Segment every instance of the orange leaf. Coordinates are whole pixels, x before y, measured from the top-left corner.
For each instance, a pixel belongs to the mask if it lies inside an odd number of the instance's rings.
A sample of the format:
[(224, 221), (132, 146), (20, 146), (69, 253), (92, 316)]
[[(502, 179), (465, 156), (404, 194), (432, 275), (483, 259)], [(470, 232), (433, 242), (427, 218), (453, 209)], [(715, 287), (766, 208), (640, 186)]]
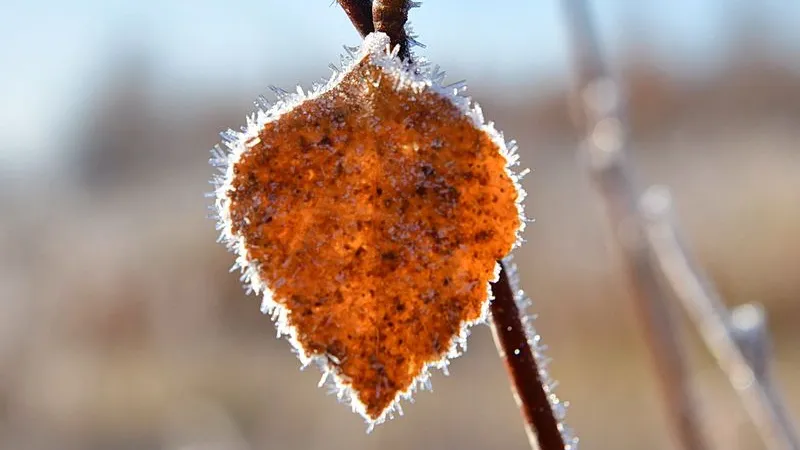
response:
[(387, 50), (388, 38), (379, 32), (369, 35), (341, 73), (310, 94), (286, 95), (278, 104), (250, 119), (244, 133), (228, 133), (230, 155), (218, 155), (226, 168), (216, 191), (222, 237), (237, 254), (247, 282), (264, 297), (264, 310), (276, 316), (280, 333), (288, 334), (303, 363), (317, 362), (351, 404), (370, 424), (382, 421), (402, 396), (409, 396), (418, 383), (427, 383), (429, 366), (445, 367), (448, 358), (459, 355), (458, 343), (464, 345), (469, 325), (485, 320), (489, 298), (488, 283), (497, 278), (497, 262), (511, 251), (524, 224), (518, 178), (509, 168), (517, 160), (493, 125), (484, 125), (481, 110), (460, 94), (459, 88), (440, 86), (442, 75), (425, 64), (407, 65)]

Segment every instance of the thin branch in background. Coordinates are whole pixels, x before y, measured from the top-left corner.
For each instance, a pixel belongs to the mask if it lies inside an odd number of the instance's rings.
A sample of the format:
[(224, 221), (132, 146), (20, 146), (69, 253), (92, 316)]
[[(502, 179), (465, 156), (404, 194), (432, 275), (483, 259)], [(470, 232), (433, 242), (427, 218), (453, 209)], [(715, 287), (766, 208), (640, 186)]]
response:
[[(581, 98), (584, 102), (588, 134), (587, 145), (591, 173), (615, 226), (618, 242), (625, 252), (626, 263), (642, 315), (648, 328), (651, 348), (661, 369), (662, 382), (673, 420), (685, 448), (703, 448), (698, 418), (693, 418), (692, 399), (685, 376), (681, 354), (674, 337), (678, 331), (671, 325), (662, 285), (679, 300), (700, 331), (701, 336), (735, 389), (765, 442), (772, 449), (800, 450), (800, 442), (782, 399), (769, 377), (768, 366), (768, 340), (763, 315), (748, 327), (738, 327), (719, 296), (690, 257), (687, 249), (670, 219), (671, 200), (668, 191), (662, 188), (651, 188), (642, 195), (636, 188), (625, 155), (628, 146), (624, 118), (617, 88), (604, 67), (585, 0), (565, 0), (576, 49), (575, 53), (579, 72)], [(622, 233), (627, 229), (627, 239)]]
[(372, 0), (338, 0), (338, 2), (350, 19), (352, 23), (361, 36), (364, 37), (375, 30), (373, 22), (372, 5)]
[[(523, 414), (526, 430), (532, 450), (569, 450), (577, 448), (578, 440), (562, 422), (566, 407), (552, 391), (554, 384), (547, 375), (543, 364), (537, 358), (544, 358), (537, 343), (539, 338), (527, 324), (521, 291), (516, 287), (515, 274), (509, 275), (508, 261), (500, 263), (500, 278), (491, 287), (494, 298), (491, 304), (491, 326), (499, 354), (505, 360), (515, 398)], [(376, 30), (388, 33), (393, 44), (399, 43), (408, 55), (408, 37), (405, 30), (408, 9), (419, 4), (411, 1), (378, 1), (373, 6)], [(363, 20), (370, 2), (339, 0), (341, 5), (361, 34), (365, 35), (366, 27)]]
[[(671, 216), (671, 197), (667, 188), (651, 187), (642, 197), (641, 203), (647, 220), (646, 237), (661, 271), (669, 286), (699, 330), (701, 337), (721, 368), (725, 372), (764, 441), (772, 449), (800, 450), (800, 440), (787, 409), (768, 370), (768, 338), (762, 312), (754, 311), (752, 305), (738, 308), (734, 315), (730, 314), (719, 295), (692, 258)], [(742, 329), (749, 329), (750, 337), (743, 337)], [(742, 314), (750, 314), (750, 320), (743, 320)]]
[(761, 304), (747, 303), (736, 307), (731, 311), (730, 318), (731, 331), (736, 342), (753, 371), (755, 376), (763, 382), (767, 384), (771, 380), (770, 365), (772, 357), (772, 344), (769, 334), (765, 310)]
[(587, 138), (585, 144), (590, 174), (611, 221), (613, 235), (621, 251), (629, 285), (649, 348), (661, 382), (662, 396), (667, 405), (671, 422), (683, 449), (700, 450), (707, 448), (687, 374), (685, 359), (674, 324), (674, 313), (661, 285), (658, 268), (654, 265), (646, 241), (644, 224), (638, 209), (638, 195), (626, 157), (628, 143), (621, 101), (617, 86), (608, 73), (601, 55), (592, 20), (585, 0), (565, 0), (564, 5), (573, 42), (574, 56), (578, 77), (578, 95), (582, 102)]
[(544, 366), (545, 359), (538, 344), (539, 336), (526, 323), (526, 313), (521, 292), (517, 287), (516, 272), (508, 260), (500, 262), (501, 270), (498, 281), (492, 284), (492, 291), (494, 299), (490, 305), (491, 319), (491, 327), (498, 352), (505, 361), (512, 386), (512, 391), (525, 420), (525, 428), (531, 447), (544, 450), (557, 449), (575, 449), (578, 441), (562, 423), (565, 415), (565, 405), (553, 394), (554, 383), (547, 374)]

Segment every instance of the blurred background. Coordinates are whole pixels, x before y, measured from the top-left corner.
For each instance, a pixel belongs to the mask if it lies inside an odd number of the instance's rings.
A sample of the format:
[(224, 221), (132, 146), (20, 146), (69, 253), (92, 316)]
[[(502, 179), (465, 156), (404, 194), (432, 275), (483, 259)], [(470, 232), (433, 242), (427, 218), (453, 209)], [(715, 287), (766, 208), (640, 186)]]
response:
[[(331, 0), (263, 1), (4, 0), (0, 26), (0, 449), (439, 449), (528, 448), (521, 421), (487, 326), (474, 328), (467, 353), (452, 363), (449, 377), (433, 375), (434, 392), (419, 393), (404, 415), (367, 435), (361, 419), (316, 386), (317, 369), (304, 371), (252, 296), (245, 296), (236, 275), (227, 272), (234, 259), (215, 240), (214, 222), (206, 218), (207, 158), (220, 130), (241, 125), (255, 98), (271, 83), (289, 89), (329, 76), (327, 65), (360, 40), (344, 13)], [(730, 306), (753, 301), (766, 305), (774, 340), (774, 372), (795, 417), (800, 417), (800, 29), (800, 3), (787, 0), (677, 0), (656, 2), (593, 1), (607, 56), (629, 95), (636, 163), (643, 180), (672, 187), (679, 216), (693, 248)], [(568, 41), (559, 2), (428, 0), (410, 16), (424, 48), (416, 51), (448, 69), (451, 81), (465, 79), (490, 120), (521, 144), (522, 165), (535, 170), (525, 180), (528, 214), (536, 218), (516, 256), (524, 288), (533, 299), (537, 328), (548, 346), (559, 395), (572, 403), (567, 417), (587, 449), (674, 449), (642, 334), (621, 277), (619, 260), (608, 242), (606, 219), (576, 154), (580, 136), (572, 127), (568, 92), (572, 82)], [(760, 444), (731, 391), (692, 331), (687, 332), (693, 379), (709, 434), (719, 449), (758, 449)]]

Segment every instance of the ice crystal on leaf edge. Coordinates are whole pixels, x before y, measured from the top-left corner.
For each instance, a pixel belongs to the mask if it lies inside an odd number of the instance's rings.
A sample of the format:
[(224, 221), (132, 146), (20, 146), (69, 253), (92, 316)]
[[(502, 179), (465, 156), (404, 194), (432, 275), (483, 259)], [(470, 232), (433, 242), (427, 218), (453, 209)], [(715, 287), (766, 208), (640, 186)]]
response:
[[(298, 341), (296, 330), (288, 323), (288, 310), (274, 300), (272, 292), (259, 275), (257, 262), (249, 260), (244, 236), (233, 234), (229, 193), (234, 177), (233, 167), (266, 125), (308, 100), (313, 100), (335, 87), (358, 63), (367, 58), (387, 75), (395, 79), (396, 88), (409, 89), (418, 92), (429, 90), (447, 99), (472, 121), (473, 126), (487, 134), (506, 160), (506, 171), (518, 193), (516, 204), (520, 221), (512, 251), (523, 242), (521, 236), (527, 222), (522, 204), (526, 194), (519, 182), (529, 171), (514, 172), (514, 168), (519, 162), (516, 141), (506, 142), (502, 133), (495, 128), (492, 122), (486, 123), (481, 108), (466, 95), (466, 85), (463, 81), (444, 86), (445, 73), (419, 56), (411, 63), (402, 61), (398, 56), (399, 47), (389, 48), (389, 36), (376, 32), (367, 36), (360, 47), (344, 47), (346, 54), (341, 56), (341, 69), (331, 64), (332, 76), (321, 84), (315, 84), (308, 93), (298, 86), (295, 92), (288, 92), (276, 87), (270, 87), (278, 99), (273, 104), (262, 95), (255, 101), (256, 111), (246, 117), (246, 125), (237, 131), (231, 129), (220, 133), (222, 143), (213, 148), (210, 163), (220, 171), (211, 181), (214, 191), (208, 195), (215, 200), (212, 208), (220, 235), (218, 240), (237, 256), (230, 272), (240, 270), (247, 293), (262, 294), (261, 311), (271, 317), (276, 326), (278, 337), (286, 336), (304, 368), (316, 363), (323, 373), (319, 386), (327, 385), (340, 401), (350, 404), (353, 411), (361, 415), (368, 424), (368, 430), (397, 414), (402, 415), (401, 398), (413, 402), (412, 395), (417, 389), (430, 390), (430, 368), (439, 368), (446, 376), (449, 360), (460, 356), (465, 350), (470, 326), (487, 322), (489, 303), (493, 298), (489, 283), (486, 287), (487, 299), (483, 305), (480, 317), (475, 321), (463, 324), (459, 334), (449, 343), (448, 350), (440, 360), (428, 363), (407, 390), (398, 392), (390, 406), (375, 420), (370, 418), (364, 407), (345, 380), (335, 373), (325, 354), (307, 354)], [(492, 283), (499, 278), (500, 264), (495, 264)]]

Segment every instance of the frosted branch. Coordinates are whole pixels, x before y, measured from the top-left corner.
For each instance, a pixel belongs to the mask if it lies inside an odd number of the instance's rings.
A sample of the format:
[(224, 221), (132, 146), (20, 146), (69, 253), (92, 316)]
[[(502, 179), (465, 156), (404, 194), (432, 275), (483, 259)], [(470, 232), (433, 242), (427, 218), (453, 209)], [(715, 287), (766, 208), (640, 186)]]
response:
[(374, 31), (383, 32), (389, 36), (392, 47), (400, 45), (399, 56), (403, 59), (410, 58), (410, 46), (415, 45), (420, 45), (412, 36), (407, 25), (409, 9), (421, 6), (419, 2), (407, 0), (338, 0), (338, 2), (350, 19), (356, 29), (362, 37)]
[(406, 30), (406, 25), (408, 18), (408, 12), (410, 8), (418, 4), (409, 0), (373, 0), (372, 12), (373, 22), (375, 30), (387, 34), (390, 38), (392, 47), (400, 45), (399, 57), (404, 60), (410, 57), (409, 41), (409, 37)]
[(364, 37), (375, 30), (374, 28), (372, 14), (372, 0), (338, 0), (338, 2), (350, 19), (352, 23), (361, 36)]
[(490, 305), (492, 331), (499, 354), (505, 361), (511, 382), (514, 396), (525, 420), (526, 432), (532, 449), (549, 450), (573, 450), (577, 448), (578, 440), (563, 422), (566, 412), (566, 404), (558, 399), (554, 391), (555, 383), (547, 373), (540, 337), (530, 324), (526, 309), (527, 301), (517, 284), (515, 268), (508, 259), (500, 263), (502, 269), (498, 281), (492, 284), (493, 301)]

